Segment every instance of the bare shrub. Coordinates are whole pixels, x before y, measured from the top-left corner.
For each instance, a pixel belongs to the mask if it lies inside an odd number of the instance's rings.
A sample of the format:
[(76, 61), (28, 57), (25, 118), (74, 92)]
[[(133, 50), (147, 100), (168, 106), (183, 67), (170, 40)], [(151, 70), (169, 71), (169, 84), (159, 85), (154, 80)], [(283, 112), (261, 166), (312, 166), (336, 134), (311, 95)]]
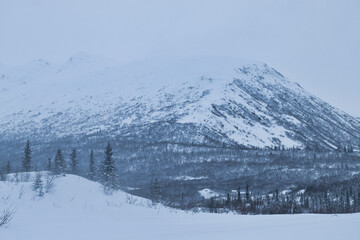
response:
[(20, 191), (19, 189), (19, 194), (18, 199), (21, 199), (24, 194), (24, 185), (22, 185)]
[(55, 186), (54, 182), (56, 178), (56, 175), (48, 174), (46, 176), (45, 182), (46, 180), (45, 185), (45, 192), (48, 193), (52, 192), (53, 191)]
[(10, 207), (8, 209), (4, 210), (0, 216), (0, 227), (7, 227), (10, 222), (12, 219), (16, 211), (14, 208)]
[(30, 180), (30, 173), (26, 172), (22, 172), (24, 173), (20, 173), (19, 176), (19, 181), (24, 182), (29, 182)]

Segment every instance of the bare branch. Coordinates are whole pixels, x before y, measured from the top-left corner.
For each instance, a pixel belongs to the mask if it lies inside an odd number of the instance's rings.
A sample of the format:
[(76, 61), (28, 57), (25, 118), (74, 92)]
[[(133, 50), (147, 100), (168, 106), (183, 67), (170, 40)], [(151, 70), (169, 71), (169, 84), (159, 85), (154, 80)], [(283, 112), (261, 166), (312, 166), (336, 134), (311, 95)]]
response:
[(4, 210), (0, 216), (0, 227), (7, 227), (10, 222), (12, 219), (16, 211), (16, 209), (15, 209), (10, 206), (9, 208)]

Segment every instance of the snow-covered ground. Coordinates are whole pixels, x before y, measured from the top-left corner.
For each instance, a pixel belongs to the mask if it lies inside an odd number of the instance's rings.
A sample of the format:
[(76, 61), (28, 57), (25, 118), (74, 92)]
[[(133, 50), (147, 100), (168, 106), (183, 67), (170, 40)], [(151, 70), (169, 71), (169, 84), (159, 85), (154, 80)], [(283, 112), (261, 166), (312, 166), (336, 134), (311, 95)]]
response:
[(120, 191), (110, 195), (104, 195), (100, 185), (77, 176), (69, 175), (56, 179), (54, 191), (46, 194), (40, 198), (35, 196), (31, 188), (32, 182), (0, 182), (0, 210), (11, 206), (17, 209), (16, 213), (10, 225), (6, 228), (0, 229), (0, 239), (13, 240), (30, 239), (45, 240), (68, 239), (85, 239), (89, 240), (96, 239), (205, 239), (325, 239), (356, 239), (360, 234), (360, 214), (344, 215), (318, 215), (246, 216), (230, 214), (221, 214), (189, 213), (173, 210), (162, 206), (154, 208), (147, 200), (129, 195)]
[(213, 197), (217, 197), (221, 194), (219, 194), (209, 189), (203, 189), (199, 191), (198, 191), (201, 196), (206, 199), (209, 199)]

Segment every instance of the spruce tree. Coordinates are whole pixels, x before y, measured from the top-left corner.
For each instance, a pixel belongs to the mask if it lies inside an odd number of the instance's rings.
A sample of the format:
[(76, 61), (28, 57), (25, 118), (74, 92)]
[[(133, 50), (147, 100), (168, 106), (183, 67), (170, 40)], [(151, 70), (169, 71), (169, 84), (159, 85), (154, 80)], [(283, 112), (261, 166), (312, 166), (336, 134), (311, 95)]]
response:
[(230, 208), (231, 202), (230, 193), (227, 193), (227, 195), (225, 205), (226, 208)]
[(22, 160), (21, 169), (23, 172), (27, 172), (31, 171), (31, 155), (32, 151), (30, 147), (30, 143), (31, 142), (27, 141), (24, 151), (24, 156)]
[(157, 178), (154, 179), (156, 180), (151, 181), (151, 199), (153, 203), (154, 204), (159, 203), (161, 200), (161, 193), (160, 186), (159, 182)]
[(352, 145), (350, 145), (349, 148), (349, 153), (353, 153), (354, 151)]
[(48, 158), (47, 168), (48, 169), (46, 170), (51, 172), (52, 170), (52, 165), (51, 158)]
[(105, 157), (101, 165), (101, 179), (102, 183), (104, 186), (106, 191), (113, 190), (116, 186), (116, 171), (117, 171), (113, 157), (112, 147), (111, 147), (110, 143), (108, 143), (105, 150)]
[(245, 195), (246, 201), (248, 204), (250, 201), (250, 197), (249, 186), (247, 183), (246, 187), (246, 191)]
[(11, 173), (11, 165), (9, 159), (8, 161), (5, 169), (6, 173), (7, 174)]
[(277, 188), (275, 191), (275, 202), (278, 203), (279, 201), (279, 191)]
[(184, 198), (184, 193), (181, 193), (181, 209), (184, 210), (185, 209)]
[(353, 204), (352, 211), (353, 213), (357, 212), (358, 205), (356, 193), (354, 190), (353, 194), (352, 199), (353, 197)]
[(39, 171), (36, 175), (33, 185), (33, 189), (37, 194), (38, 196), (42, 196), (44, 195), (43, 190), (43, 183), (41, 177), (42, 179), (42, 175)]
[(56, 174), (61, 174), (65, 173), (66, 165), (61, 149), (58, 149), (55, 157), (54, 172)]
[(73, 149), (71, 155), (70, 154), (71, 164), (71, 172), (74, 174), (76, 174), (78, 169), (77, 170), (78, 163), (77, 158), (77, 154), (76, 149)]
[(240, 208), (242, 204), (242, 200), (241, 195), (240, 187), (238, 187), (237, 194), (237, 204), (239, 208)]
[(211, 197), (209, 202), (208, 205), (209, 209), (211, 213), (216, 212), (217, 212), (216, 209), (215, 198), (213, 197)]
[(91, 150), (89, 161), (89, 167), (88, 178), (91, 180), (95, 180), (95, 163), (93, 150)]
[(345, 208), (346, 213), (349, 213), (350, 211), (351, 204), (350, 200), (350, 196), (349, 191), (346, 191)]

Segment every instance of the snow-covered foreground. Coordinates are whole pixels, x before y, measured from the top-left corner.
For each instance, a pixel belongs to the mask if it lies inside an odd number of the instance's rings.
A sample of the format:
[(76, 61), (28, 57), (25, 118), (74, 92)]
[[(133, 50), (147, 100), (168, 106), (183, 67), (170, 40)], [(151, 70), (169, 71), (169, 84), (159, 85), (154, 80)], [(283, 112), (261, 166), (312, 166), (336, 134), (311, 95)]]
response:
[(245, 216), (229, 214), (210, 214), (200, 213), (196, 214), (177, 211), (164, 207), (152, 208), (147, 200), (129, 195), (120, 191), (108, 196), (104, 195), (99, 184), (87, 180), (83, 178), (71, 175), (56, 179), (54, 191), (40, 198), (35, 196), (31, 188), (32, 182), (0, 182), (0, 211), (12, 205), (17, 211), (10, 225), (6, 228), (0, 229), (0, 239), (13, 240), (30, 239), (45, 240), (65, 239), (69, 240), (74, 239), (172, 239), (280, 239), (356, 239), (360, 234), (360, 214), (346, 215), (309, 215), (277, 216)]

